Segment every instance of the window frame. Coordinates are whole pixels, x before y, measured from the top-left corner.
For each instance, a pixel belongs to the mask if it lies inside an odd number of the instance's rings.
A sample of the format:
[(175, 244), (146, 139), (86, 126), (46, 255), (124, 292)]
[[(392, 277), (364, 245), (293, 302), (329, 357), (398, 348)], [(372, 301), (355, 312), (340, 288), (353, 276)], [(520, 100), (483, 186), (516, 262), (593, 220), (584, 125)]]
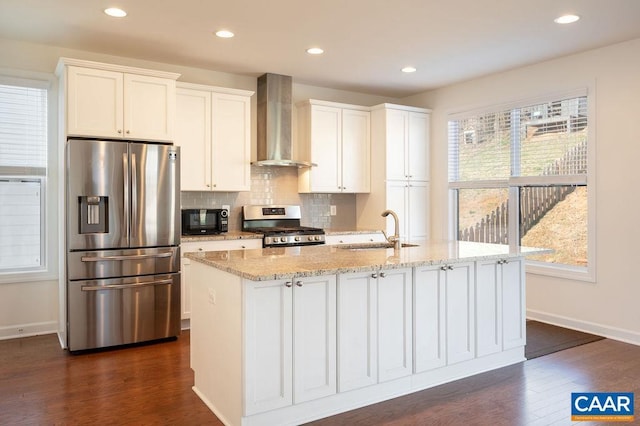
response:
[[(19, 269), (0, 271), (0, 284), (48, 281), (57, 280), (60, 261), (58, 254), (59, 206), (58, 193), (64, 194), (58, 188), (58, 141), (57, 131), (58, 127), (58, 82), (54, 75), (46, 73), (0, 68), (0, 84), (43, 89), (47, 90), (47, 141), (46, 170), (44, 174), (36, 176), (28, 175), (20, 176), (29, 179), (39, 178), (42, 190), (41, 197), (41, 231), (40, 240), (42, 257), (41, 266), (36, 268)], [(6, 173), (9, 178), (10, 173)]]
[[(596, 282), (596, 225), (595, 146), (596, 124), (595, 115), (596, 107), (595, 84), (590, 84), (580, 88), (558, 92), (466, 110), (448, 113), (446, 118), (447, 122), (498, 112), (583, 96), (587, 96), (587, 158), (588, 168), (585, 176), (511, 176), (506, 179), (468, 181), (451, 181), (452, 167), (457, 167), (457, 163), (452, 164), (449, 143), (449, 128), (447, 128), (448, 162), (448, 170), (447, 179), (449, 199), (448, 227), (449, 239), (458, 240), (458, 205), (457, 190), (462, 189), (478, 189), (507, 188), (509, 192), (509, 244), (511, 249), (516, 249), (520, 240), (519, 220), (520, 188), (524, 186), (567, 185), (578, 185), (587, 187), (587, 267), (538, 261), (525, 259), (526, 273), (590, 282)], [(511, 145), (520, 143), (511, 139)]]

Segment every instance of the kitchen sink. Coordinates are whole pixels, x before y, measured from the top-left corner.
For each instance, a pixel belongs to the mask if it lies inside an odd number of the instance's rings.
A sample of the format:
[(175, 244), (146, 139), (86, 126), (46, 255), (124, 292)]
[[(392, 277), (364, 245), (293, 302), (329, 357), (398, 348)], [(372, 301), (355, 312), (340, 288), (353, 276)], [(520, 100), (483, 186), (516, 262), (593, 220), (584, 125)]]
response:
[[(363, 243), (347, 244), (339, 246), (341, 249), (352, 250), (366, 250), (381, 249), (385, 249), (394, 248), (394, 244), (386, 242), (382, 242), (378, 243)], [(417, 247), (417, 244), (406, 243), (402, 243), (400, 247)]]

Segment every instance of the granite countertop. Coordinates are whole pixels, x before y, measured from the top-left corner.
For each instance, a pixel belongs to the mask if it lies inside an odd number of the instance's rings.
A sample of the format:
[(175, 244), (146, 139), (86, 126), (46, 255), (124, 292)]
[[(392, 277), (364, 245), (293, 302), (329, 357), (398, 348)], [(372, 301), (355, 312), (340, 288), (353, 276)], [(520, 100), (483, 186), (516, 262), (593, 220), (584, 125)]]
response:
[(347, 230), (337, 229), (326, 229), (324, 230), (326, 235), (350, 235), (367, 234), (382, 233), (380, 230), (366, 229)]
[(233, 231), (219, 234), (205, 235), (181, 235), (181, 243), (190, 242), (213, 241), (231, 240), (246, 239), (262, 239), (264, 235), (255, 233), (247, 232), (237, 232)]
[(357, 249), (363, 245), (332, 246), (328, 245), (253, 249), (213, 252), (185, 253), (188, 258), (253, 281), (261, 281), (341, 273), (360, 272), (387, 269), (455, 263), (469, 261), (499, 259), (524, 256), (528, 254), (549, 253), (546, 249), (520, 247), (511, 251), (508, 245), (489, 244), (458, 241), (429, 241), (416, 247), (405, 247), (396, 252), (393, 248)]

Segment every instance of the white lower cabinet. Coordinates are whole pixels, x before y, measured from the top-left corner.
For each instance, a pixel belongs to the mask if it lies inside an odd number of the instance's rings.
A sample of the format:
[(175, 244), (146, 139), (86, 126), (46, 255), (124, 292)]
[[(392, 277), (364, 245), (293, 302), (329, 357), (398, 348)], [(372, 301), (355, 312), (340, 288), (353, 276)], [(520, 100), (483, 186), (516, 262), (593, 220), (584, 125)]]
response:
[(412, 338), (413, 334), (412, 323), (412, 269), (408, 268), (392, 269), (384, 270), (376, 274), (378, 283), (378, 381), (383, 382), (402, 377), (412, 374), (413, 365), (412, 356)]
[(460, 263), (440, 266), (441, 277), (444, 281), (445, 291), (446, 341), (447, 364), (453, 364), (459, 362), (473, 359), (475, 355), (475, 332), (474, 328), (475, 318), (474, 312), (475, 308), (474, 291), (474, 262)]
[(414, 268), (414, 297), (413, 301), (414, 321), (414, 372), (419, 373), (446, 365), (445, 310), (441, 307), (445, 307), (445, 274), (440, 270), (440, 266), (427, 266)]
[(476, 304), (476, 349), (478, 357), (521, 346), (526, 343), (525, 300), (523, 270), (523, 261), (518, 259), (477, 261), (476, 265)]
[(377, 279), (369, 272), (366, 273), (350, 273), (338, 275), (337, 293), (338, 367), (338, 391), (343, 392), (371, 385), (376, 384), (378, 375), (377, 366)]
[(244, 305), (245, 309), (245, 373), (244, 378), (245, 416), (336, 394), (336, 275), (328, 275), (289, 280), (278, 280), (263, 282), (245, 281)]

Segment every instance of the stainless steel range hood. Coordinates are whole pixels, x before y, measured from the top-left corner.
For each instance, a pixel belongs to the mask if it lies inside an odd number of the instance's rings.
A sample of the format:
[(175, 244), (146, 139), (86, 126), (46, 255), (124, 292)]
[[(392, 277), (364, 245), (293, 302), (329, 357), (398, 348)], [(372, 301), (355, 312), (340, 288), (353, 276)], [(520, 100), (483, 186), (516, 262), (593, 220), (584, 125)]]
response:
[(257, 161), (251, 164), (261, 166), (272, 166), (309, 167), (315, 164), (303, 161), (297, 161), (292, 158), (292, 149), (293, 145), (292, 138), (292, 77), (278, 74), (267, 73), (259, 77), (257, 83)]

